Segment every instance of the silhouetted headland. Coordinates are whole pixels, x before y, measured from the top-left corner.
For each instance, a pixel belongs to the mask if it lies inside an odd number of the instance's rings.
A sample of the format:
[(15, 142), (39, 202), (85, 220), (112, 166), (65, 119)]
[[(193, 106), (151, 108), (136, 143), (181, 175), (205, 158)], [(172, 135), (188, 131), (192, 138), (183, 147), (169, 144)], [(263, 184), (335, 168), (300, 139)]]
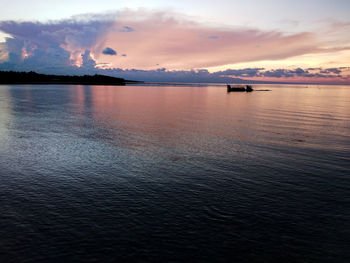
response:
[(128, 83), (141, 83), (137, 81), (127, 80), (120, 78), (108, 76), (95, 74), (95, 75), (72, 76), (66, 75), (53, 75), (39, 74), (35, 72), (24, 72), (4, 71), (0, 71), (0, 84), (64, 84), (87, 85), (124, 85)]
[(241, 86), (232, 86), (228, 84), (227, 87), (227, 92), (252, 92), (253, 90), (252, 86), (251, 85)]

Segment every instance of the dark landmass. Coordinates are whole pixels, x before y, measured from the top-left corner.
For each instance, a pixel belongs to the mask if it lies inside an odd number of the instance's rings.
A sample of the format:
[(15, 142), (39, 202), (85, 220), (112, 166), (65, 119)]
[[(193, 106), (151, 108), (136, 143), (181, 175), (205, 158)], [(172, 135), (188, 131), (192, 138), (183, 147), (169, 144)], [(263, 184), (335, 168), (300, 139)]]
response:
[(126, 79), (102, 75), (89, 75), (79, 76), (57, 75), (53, 75), (39, 74), (35, 72), (24, 72), (4, 71), (0, 71), (0, 84), (63, 84), (86, 85), (124, 85), (130, 83), (143, 83), (138, 81), (124, 80)]

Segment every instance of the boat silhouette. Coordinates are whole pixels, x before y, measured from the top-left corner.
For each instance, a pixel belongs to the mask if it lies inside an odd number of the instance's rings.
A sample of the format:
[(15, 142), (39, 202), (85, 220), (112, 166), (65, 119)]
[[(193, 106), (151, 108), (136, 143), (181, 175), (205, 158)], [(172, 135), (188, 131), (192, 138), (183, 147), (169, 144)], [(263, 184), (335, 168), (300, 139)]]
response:
[(252, 92), (253, 90), (253, 89), (251, 85), (241, 86), (232, 86), (228, 84), (227, 85), (227, 92)]

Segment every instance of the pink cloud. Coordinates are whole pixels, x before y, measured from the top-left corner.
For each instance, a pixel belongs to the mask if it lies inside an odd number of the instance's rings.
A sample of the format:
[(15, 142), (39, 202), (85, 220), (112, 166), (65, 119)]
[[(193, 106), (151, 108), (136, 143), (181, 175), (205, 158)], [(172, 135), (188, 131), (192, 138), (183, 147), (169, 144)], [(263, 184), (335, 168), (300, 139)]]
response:
[[(165, 67), (169, 69), (182, 69), (203, 68), (243, 62), (266, 60), (277, 60), (318, 51), (318, 45), (316, 37), (311, 33), (306, 32), (292, 35), (286, 35), (281, 32), (242, 28), (238, 29), (225, 29), (201, 25), (183, 17), (179, 18), (162, 13), (129, 12), (125, 16), (121, 15), (109, 31), (99, 41), (103, 42), (106, 46), (110, 46), (119, 52), (128, 54), (125, 58), (116, 57), (110, 58), (101, 55), (101, 44), (92, 51), (99, 62), (111, 63), (116, 67), (152, 69), (158, 67)], [(132, 31), (126, 32), (119, 29), (125, 27), (132, 28)]]

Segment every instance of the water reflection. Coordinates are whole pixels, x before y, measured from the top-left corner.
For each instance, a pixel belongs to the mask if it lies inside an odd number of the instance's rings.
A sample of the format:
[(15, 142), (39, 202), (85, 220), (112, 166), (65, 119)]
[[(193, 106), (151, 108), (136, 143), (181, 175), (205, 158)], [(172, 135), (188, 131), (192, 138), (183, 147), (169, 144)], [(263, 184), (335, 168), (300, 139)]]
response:
[(0, 86), (0, 204), (4, 212), (0, 214), (1, 241), (6, 245), (0, 247), (0, 261), (8, 262), (16, 254), (16, 262), (32, 262), (69, 261), (79, 250), (81, 262), (97, 261), (106, 262), (116, 258), (126, 261), (135, 258), (170, 261), (216, 261), (218, 255), (241, 262), (301, 261), (330, 262), (330, 257), (344, 263), (348, 257), (346, 245), (350, 240), (347, 234), (349, 209), (347, 203), (350, 187), (347, 177), (350, 172), (350, 91), (349, 87), (312, 87), (308, 88), (260, 86), (270, 92), (235, 93), (227, 94), (224, 86), (190, 87), (131, 86), (121, 87), (95, 86)]
[[(338, 149), (349, 141), (349, 121), (350, 103), (347, 95), (350, 90), (346, 87), (314, 87), (308, 88), (260, 86), (256, 89), (270, 88), (271, 92), (263, 92), (226, 94), (222, 88), (214, 86), (201, 87), (143, 86), (114, 87), (109, 86), (14, 86), (1, 89), (2, 104), (1, 119), (1, 130), (3, 134), (10, 132), (9, 123), (15, 123), (12, 129), (13, 137), (34, 132), (42, 132), (46, 135), (51, 132), (65, 132), (74, 136), (98, 138), (118, 147), (130, 148), (157, 146), (155, 147), (176, 151), (180, 154), (202, 151), (215, 152), (222, 155), (230, 155), (233, 151), (246, 149), (246, 145), (278, 145), (288, 147), (294, 146), (325, 150), (331, 148)], [(4, 138), (9, 138), (7, 134)]]
[[(182, 140), (183, 146), (190, 145), (195, 148), (198, 137), (214, 136), (218, 138), (250, 143), (276, 143), (290, 145), (303, 143), (305, 147), (337, 147), (339, 141), (346, 142), (348, 138), (350, 104), (348, 98), (349, 89), (345, 87), (325, 87), (297, 88), (293, 87), (275, 88), (270, 92), (257, 92), (250, 94), (225, 94), (220, 87), (173, 87), (131, 86), (127, 87), (93, 86), (17, 86), (2, 88), (2, 133), (9, 132), (4, 123), (14, 121), (18, 127), (17, 131), (44, 130), (48, 132), (55, 128), (60, 129), (58, 123), (74, 132), (95, 126), (97, 133), (106, 133), (107, 137), (114, 139), (119, 143), (125, 143), (130, 139), (142, 143), (175, 146)], [(40, 124), (32, 125), (32, 121), (41, 118)], [(327, 146), (321, 142), (328, 140)]]
[(12, 102), (11, 98), (9, 94), (9, 87), (7, 86), (0, 86), (0, 143), (2, 151), (7, 151), (10, 144), (10, 137), (9, 133), (11, 129), (12, 123)]

